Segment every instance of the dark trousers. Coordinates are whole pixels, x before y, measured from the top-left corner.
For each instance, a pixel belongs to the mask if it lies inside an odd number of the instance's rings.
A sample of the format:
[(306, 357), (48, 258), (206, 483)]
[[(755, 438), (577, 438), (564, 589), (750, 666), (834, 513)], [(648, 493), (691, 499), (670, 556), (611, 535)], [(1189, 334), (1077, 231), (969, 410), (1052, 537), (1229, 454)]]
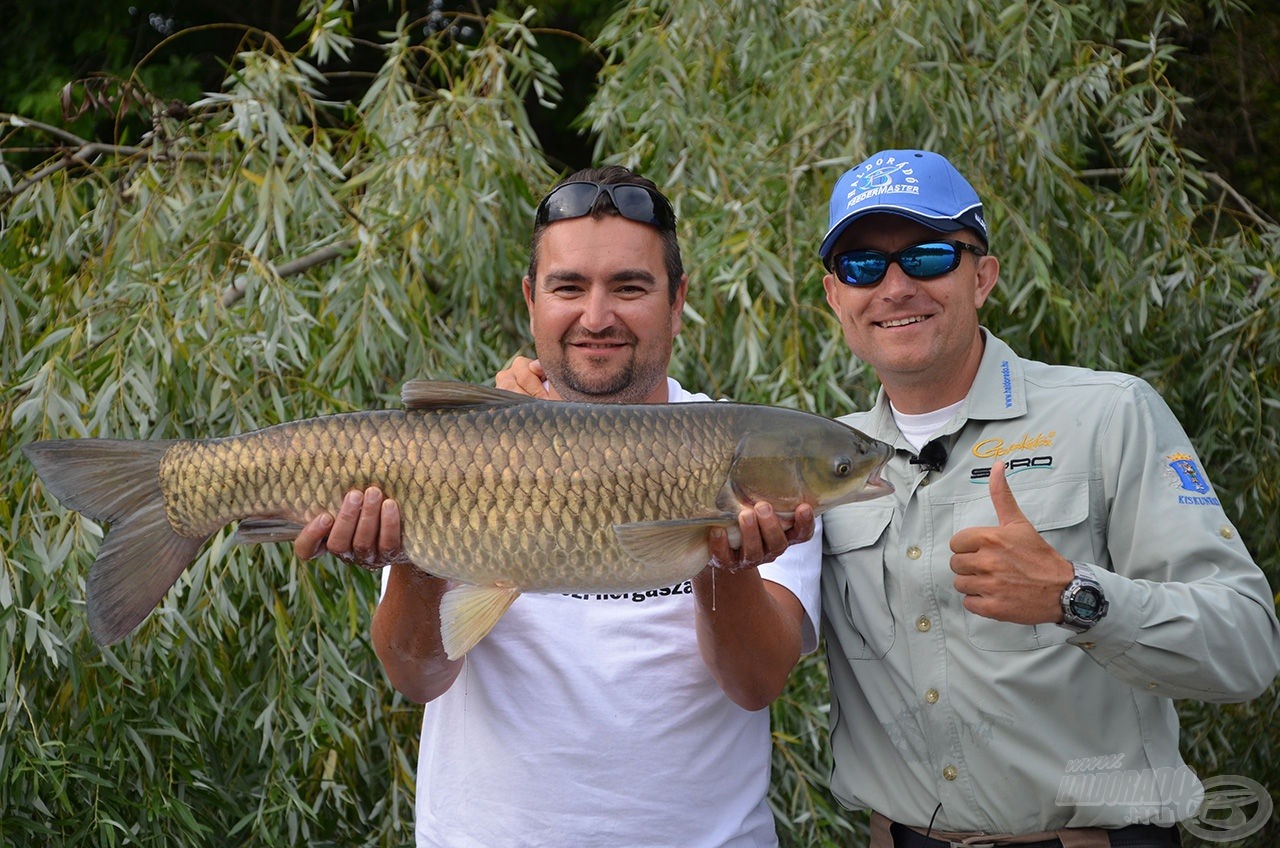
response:
[[(1181, 844), (1179, 833), (1175, 827), (1162, 827), (1154, 825), (1134, 825), (1106, 831), (1105, 836), (1112, 848), (1178, 848)], [(925, 836), (901, 824), (891, 823), (889, 829), (893, 848), (950, 848), (954, 844), (962, 844)], [(1059, 837), (1026, 843), (994, 843), (1000, 845), (1007, 845), (1011, 848), (1063, 848), (1063, 842)], [(972, 841), (973, 846), (988, 844), (979, 838)]]

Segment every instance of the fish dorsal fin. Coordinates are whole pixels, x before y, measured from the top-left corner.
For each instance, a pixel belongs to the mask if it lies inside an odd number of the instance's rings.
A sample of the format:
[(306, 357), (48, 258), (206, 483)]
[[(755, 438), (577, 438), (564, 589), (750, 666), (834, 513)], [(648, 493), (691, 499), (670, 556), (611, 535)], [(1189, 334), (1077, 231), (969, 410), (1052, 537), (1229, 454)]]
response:
[(520, 594), (517, 588), (509, 586), (460, 584), (449, 589), (441, 598), (440, 609), (440, 626), (442, 641), (448, 659), (455, 660), (463, 656), (488, 633)]
[(402, 401), (407, 410), (446, 409), (485, 406), (503, 406), (536, 402), (533, 398), (504, 390), (462, 382), (446, 381), (410, 380), (402, 386)]
[(712, 527), (723, 527), (730, 531), (731, 539), (738, 531), (736, 516), (727, 513), (722, 516), (694, 519), (685, 519), (617, 524), (613, 528), (616, 537), (625, 554), (641, 563), (668, 566), (679, 562), (690, 575), (697, 573), (709, 562), (710, 556), (707, 534)]

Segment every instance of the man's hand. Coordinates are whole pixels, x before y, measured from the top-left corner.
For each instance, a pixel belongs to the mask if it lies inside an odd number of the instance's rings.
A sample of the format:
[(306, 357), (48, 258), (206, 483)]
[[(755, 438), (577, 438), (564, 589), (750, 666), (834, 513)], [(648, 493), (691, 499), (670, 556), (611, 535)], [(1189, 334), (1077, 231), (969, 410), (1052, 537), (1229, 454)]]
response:
[(560, 400), (560, 396), (546, 382), (546, 375), (539, 361), (522, 356), (514, 356), (506, 367), (495, 375), (495, 387), (539, 399)]
[(294, 541), (294, 554), (304, 561), (327, 551), (342, 560), (373, 570), (390, 564), (408, 562), (401, 550), (401, 519), (397, 503), (391, 499), (385, 499), (380, 488), (370, 487), (363, 492), (351, 491), (345, 497), (336, 518), (326, 512), (307, 524)]
[[(766, 708), (781, 692), (802, 651), (805, 614), (801, 601), (788, 589), (763, 577), (756, 567), (780, 556), (792, 542), (804, 542), (812, 537), (816, 521), (811, 506), (799, 505), (789, 529), (768, 503), (760, 502), (740, 510), (736, 527), (709, 531), (710, 565), (693, 578), (698, 646), (704, 662), (724, 693), (740, 707), (752, 711)], [(735, 550), (729, 537), (741, 535)]]
[(806, 541), (812, 537), (815, 525), (815, 518), (811, 506), (804, 504), (798, 506), (790, 526), (777, 515), (769, 503), (760, 502), (739, 511), (738, 530), (741, 537), (736, 550), (732, 545), (727, 531), (718, 527), (710, 531), (709, 538), (712, 565), (734, 571), (755, 567), (772, 561), (782, 554), (792, 543)]
[(1062, 620), (1060, 597), (1074, 574), (1072, 565), (1046, 542), (1022, 512), (1007, 482), (1003, 462), (993, 465), (989, 481), (989, 493), (997, 514), (998, 526), (965, 528), (956, 533), (951, 539), (951, 567), (956, 576), (954, 587), (965, 596), (964, 607), (973, 613), (998, 620), (1024, 624), (1056, 623)]

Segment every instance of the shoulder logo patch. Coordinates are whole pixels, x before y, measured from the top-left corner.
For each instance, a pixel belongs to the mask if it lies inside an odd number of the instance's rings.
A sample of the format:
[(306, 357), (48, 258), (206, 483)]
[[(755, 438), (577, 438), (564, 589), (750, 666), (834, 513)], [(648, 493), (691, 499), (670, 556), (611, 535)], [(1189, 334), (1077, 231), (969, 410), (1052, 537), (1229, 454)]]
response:
[(1183, 491), (1193, 493), (1189, 495), (1179, 493), (1178, 504), (1220, 506), (1222, 502), (1216, 497), (1209, 495), (1210, 485), (1194, 459), (1189, 454), (1180, 452), (1166, 456), (1168, 462), (1166, 475), (1170, 478), (1170, 485)]
[(1210, 488), (1208, 483), (1197, 465), (1189, 454), (1178, 453), (1166, 457), (1169, 461), (1169, 468), (1173, 471), (1182, 489), (1200, 494), (1207, 493)]

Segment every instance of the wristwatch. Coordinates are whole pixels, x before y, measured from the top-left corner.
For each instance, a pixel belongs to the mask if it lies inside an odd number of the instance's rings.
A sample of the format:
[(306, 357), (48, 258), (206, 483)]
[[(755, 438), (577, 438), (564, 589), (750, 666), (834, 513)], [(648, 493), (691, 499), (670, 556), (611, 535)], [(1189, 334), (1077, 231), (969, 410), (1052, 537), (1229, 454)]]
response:
[(1073, 561), (1074, 577), (1062, 593), (1060, 601), (1063, 614), (1062, 626), (1077, 633), (1081, 633), (1091, 628), (1105, 617), (1109, 607), (1101, 586), (1094, 577), (1092, 567), (1087, 564)]

